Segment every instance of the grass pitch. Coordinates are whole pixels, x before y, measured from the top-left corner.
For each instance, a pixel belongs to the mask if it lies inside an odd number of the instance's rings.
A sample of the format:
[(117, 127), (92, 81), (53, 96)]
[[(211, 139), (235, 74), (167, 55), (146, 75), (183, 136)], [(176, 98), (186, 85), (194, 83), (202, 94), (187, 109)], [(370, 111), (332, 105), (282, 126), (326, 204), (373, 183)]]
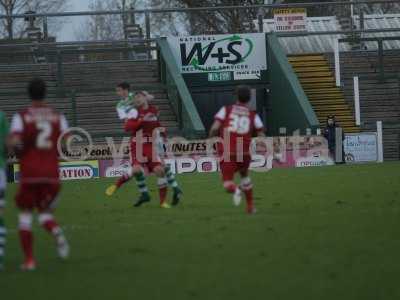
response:
[(131, 205), (137, 193), (133, 182), (124, 187), (113, 199), (104, 197), (104, 190), (111, 180), (78, 181), (65, 183), (57, 216), (64, 228), (72, 246), (72, 256), (68, 262), (57, 261), (52, 241), (40, 228), (35, 228), (35, 250), (38, 261), (38, 270), (33, 273), (21, 273), (18, 268), (22, 258), (16, 232), (16, 211), (12, 202), (15, 191), (14, 184), (9, 187), (6, 219), (10, 232), (8, 238), (6, 270), (0, 274), (0, 298), (6, 300), (39, 299), (43, 300), (116, 299), (208, 299), (289, 299), (364, 299), (400, 299), (400, 183), (400, 163), (387, 163), (380, 165), (340, 166), (335, 167), (277, 170), (266, 173), (252, 173), (258, 214), (250, 217), (244, 213), (244, 206), (233, 207), (230, 197), (224, 193), (217, 174), (202, 174), (178, 176), (185, 193), (184, 204), (169, 211), (159, 208), (153, 179), (149, 182), (154, 200), (146, 206), (136, 209)]

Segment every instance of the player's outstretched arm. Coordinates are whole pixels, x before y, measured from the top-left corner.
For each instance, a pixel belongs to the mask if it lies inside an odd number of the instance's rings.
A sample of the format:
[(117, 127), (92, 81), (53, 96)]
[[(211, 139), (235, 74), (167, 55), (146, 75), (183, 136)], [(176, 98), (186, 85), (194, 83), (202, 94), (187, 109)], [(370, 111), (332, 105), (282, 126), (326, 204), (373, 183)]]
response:
[(219, 120), (215, 120), (209, 132), (209, 138), (215, 137), (219, 135), (220, 129), (222, 124)]
[(256, 113), (254, 120), (254, 128), (255, 134), (253, 131), (253, 135), (255, 135), (257, 137), (265, 137), (265, 127), (259, 115), (257, 114)]

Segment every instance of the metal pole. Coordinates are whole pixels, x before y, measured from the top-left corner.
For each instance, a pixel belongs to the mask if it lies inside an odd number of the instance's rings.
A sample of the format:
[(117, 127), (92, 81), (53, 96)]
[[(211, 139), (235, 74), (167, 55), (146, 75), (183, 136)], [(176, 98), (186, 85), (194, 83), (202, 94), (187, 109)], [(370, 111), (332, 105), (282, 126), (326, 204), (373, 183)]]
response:
[[(359, 24), (360, 28), (358, 29), (363, 30), (364, 30), (365, 26), (364, 17), (364, 13), (362, 9), (362, 7), (360, 8), (359, 17)], [(364, 36), (361, 32), (360, 35), (360, 47), (362, 51), (364, 48), (364, 44), (361, 40), (361, 38)]]
[[(364, 0), (362, 1), (343, 1), (321, 2), (292, 3), (269, 4), (247, 5), (221, 6), (198, 7), (186, 8), (151, 9), (146, 9), (136, 10), (137, 13), (167, 13), (176, 12), (219, 11), (226, 10), (249, 9), (254, 9), (263, 8), (267, 9), (276, 8), (317, 7), (340, 6), (347, 6), (353, 4), (359, 5), (362, 4), (380, 4), (397, 3), (399, 0)], [(100, 11), (67, 12), (57, 13), (45, 13), (23, 14), (15, 14), (8, 16), (4, 14), (0, 14), (0, 20), (8, 17), (15, 18), (24, 18), (28, 16), (41, 17), (46, 16), (50, 17), (77, 16), (104, 15), (122, 15), (122, 10), (102, 10)]]
[(341, 78), (340, 61), (339, 42), (338, 38), (337, 40), (336, 38), (334, 41), (334, 49), (335, 67), (335, 72), (336, 86), (339, 87), (341, 86)]
[(359, 87), (359, 79), (356, 75), (356, 77), (353, 77), (354, 89), (354, 101), (355, 113), (356, 125), (359, 126), (361, 125), (360, 106), (360, 102)]
[(151, 13), (147, 12), (145, 14), (145, 19), (146, 35), (146, 39), (150, 39), (151, 35), (151, 30), (150, 26), (151, 28), (150, 19), (150, 14)]
[(335, 162), (338, 163), (342, 163), (343, 161), (343, 130), (341, 127), (337, 127), (335, 131), (335, 153)]
[(377, 121), (377, 132), (378, 154), (378, 162), (382, 162), (384, 161), (383, 148), (383, 126), (382, 121)]
[(43, 20), (43, 28), (44, 40), (48, 40), (48, 22), (47, 17), (44, 17)]
[(365, 12), (361, 11), (360, 10), (359, 19), (360, 30), (364, 30), (365, 26), (364, 13)]
[[(148, 12), (145, 13), (145, 17), (146, 35), (146, 39), (149, 40), (151, 36), (151, 28), (150, 17), (150, 13)], [(149, 49), (147, 52), (147, 57), (150, 61), (151, 57), (151, 53)], [(148, 46), (150, 46), (150, 43), (148, 43)]]
[(385, 75), (384, 72), (384, 67), (383, 54), (384, 56), (383, 49), (383, 42), (382, 38), (379, 38), (378, 41), (378, 53), (379, 67), (380, 79), (382, 83), (384, 80)]
[(126, 28), (127, 26), (127, 15), (125, 14), (126, 10), (126, 0), (122, 0), (122, 20), (123, 26), (124, 38), (127, 39), (127, 32)]
[(350, 16), (353, 20), (354, 14), (354, 4), (351, 4), (350, 7)]
[(264, 31), (264, 13), (263, 9), (259, 9), (258, 16), (257, 14), (258, 22), (258, 31), (261, 33), (265, 32)]

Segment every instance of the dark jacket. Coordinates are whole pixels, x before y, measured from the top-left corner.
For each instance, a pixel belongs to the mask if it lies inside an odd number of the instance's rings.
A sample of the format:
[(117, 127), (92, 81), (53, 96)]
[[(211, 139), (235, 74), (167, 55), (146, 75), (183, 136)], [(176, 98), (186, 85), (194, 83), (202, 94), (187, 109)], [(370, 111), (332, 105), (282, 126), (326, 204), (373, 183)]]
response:
[[(340, 127), (338, 123), (335, 120), (334, 124), (330, 125), (326, 124), (326, 129), (325, 127), (323, 136), (327, 139), (328, 143), (328, 147), (330, 151), (334, 151), (335, 150), (336, 142), (336, 128), (338, 128)], [(342, 131), (342, 140), (344, 139), (344, 135)]]

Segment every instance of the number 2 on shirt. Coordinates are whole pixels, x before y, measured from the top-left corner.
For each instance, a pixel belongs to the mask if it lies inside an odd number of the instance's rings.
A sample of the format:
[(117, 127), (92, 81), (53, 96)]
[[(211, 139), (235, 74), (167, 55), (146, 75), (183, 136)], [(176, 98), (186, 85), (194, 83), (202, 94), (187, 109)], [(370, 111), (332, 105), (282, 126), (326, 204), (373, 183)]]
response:
[(40, 121), (36, 123), (36, 127), (39, 132), (37, 136), (36, 143), (36, 147), (39, 149), (50, 149), (52, 146), (52, 141), (50, 140), (49, 139), (52, 133), (52, 128), (51, 124), (47, 121)]

